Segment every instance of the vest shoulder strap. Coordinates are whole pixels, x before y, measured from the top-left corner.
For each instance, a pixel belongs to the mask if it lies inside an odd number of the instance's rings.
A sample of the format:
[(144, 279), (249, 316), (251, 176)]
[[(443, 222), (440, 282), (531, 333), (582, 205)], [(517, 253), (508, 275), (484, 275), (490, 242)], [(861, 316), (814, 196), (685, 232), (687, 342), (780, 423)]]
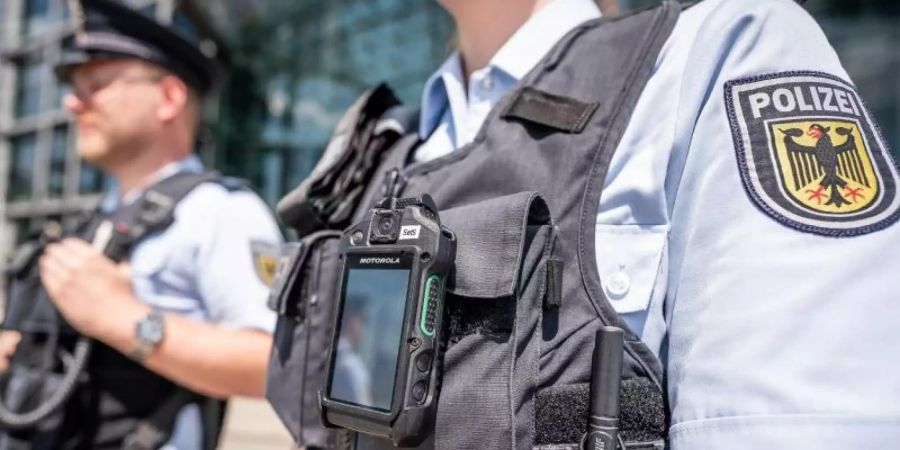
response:
[(197, 187), (205, 183), (216, 183), (231, 191), (248, 189), (247, 184), (238, 179), (223, 176), (216, 172), (207, 171), (198, 173), (179, 173), (161, 180), (144, 191), (138, 199), (107, 216), (100, 216), (100, 220), (92, 233), (94, 242), (105, 242), (106, 254), (114, 259), (123, 259), (137, 243), (150, 234), (164, 230), (174, 222), (174, 215), (177, 205)]
[[(121, 221), (132, 227), (143, 227), (134, 233), (151, 233), (165, 227), (169, 226), (174, 219), (174, 211), (177, 205), (199, 185), (209, 182), (215, 182), (230, 190), (236, 190), (242, 187), (239, 180), (223, 177), (215, 172), (203, 172), (199, 173), (179, 173), (161, 180), (149, 188), (134, 202), (113, 215), (116, 221)], [(144, 236), (135, 234), (137, 238)]]
[[(134, 202), (118, 211), (110, 218), (118, 229), (107, 246), (107, 254), (114, 258), (118, 252), (121, 258), (128, 254), (135, 244), (148, 235), (165, 229), (174, 222), (174, 213), (177, 205), (200, 185), (206, 183), (216, 183), (230, 191), (249, 189), (244, 181), (235, 178), (225, 177), (216, 172), (209, 171), (197, 173), (179, 173), (161, 180), (149, 188)], [(161, 401), (157, 409), (147, 417), (137, 422), (135, 429), (124, 438), (123, 450), (152, 450), (164, 444), (171, 436), (178, 412), (189, 403), (196, 403), (200, 408), (203, 421), (203, 433), (204, 449), (215, 448), (221, 428), (225, 403), (202, 395), (177, 385), (171, 395)]]

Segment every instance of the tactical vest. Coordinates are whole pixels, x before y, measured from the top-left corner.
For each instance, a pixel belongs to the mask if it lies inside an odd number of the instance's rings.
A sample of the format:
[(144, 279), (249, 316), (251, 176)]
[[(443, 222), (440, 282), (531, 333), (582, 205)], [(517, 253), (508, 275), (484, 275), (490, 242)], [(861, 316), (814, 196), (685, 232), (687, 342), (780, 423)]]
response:
[[(9, 292), (3, 329), (18, 330), (24, 336), (13, 357), (11, 370), (2, 376), (3, 413), (1, 418), (0, 448), (11, 450), (76, 449), (149, 450), (161, 447), (171, 436), (178, 412), (189, 403), (199, 404), (203, 417), (204, 448), (215, 449), (224, 412), (224, 403), (190, 391), (158, 375), (106, 345), (80, 336), (62, 319), (43, 290), (37, 270), (37, 260), (46, 241), (40, 244), (31, 243), (24, 245), (26, 256), (21, 256), (9, 268)], [(134, 247), (145, 238), (163, 231), (174, 222), (175, 206), (201, 183), (215, 182), (231, 190), (243, 188), (239, 182), (209, 173), (179, 173), (166, 178), (147, 189), (137, 200), (109, 214), (96, 211), (84, 219), (66, 235), (79, 237), (103, 246), (105, 255), (117, 261), (127, 259)], [(71, 367), (83, 361), (81, 371), (64, 375)], [(50, 397), (59, 398), (61, 404), (45, 407)], [(63, 353), (71, 355), (66, 363), (56, 356)]]
[(626, 16), (589, 21), (571, 32), (492, 110), (473, 142), (443, 157), (422, 163), (410, 163), (420, 140), (416, 133), (395, 138), (369, 171), (365, 163), (369, 155), (348, 166), (348, 157), (329, 152), (342, 145), (350, 152), (371, 151), (362, 136), (394, 133), (387, 116), (392, 104), (381, 87), (361, 98), (344, 118), (317, 171), (278, 206), (285, 222), (300, 228), (310, 210), (320, 214), (316, 222), (331, 226), (304, 237), (284, 264), (271, 303), (280, 314), (270, 366), (268, 398), (299, 443), (314, 448), (391, 448), (390, 443), (321, 427), (316, 396), (324, 382), (338, 273), (336, 237), (345, 220), (317, 203), (316, 188), (339, 185), (329, 180), (365, 175), (368, 182), (350, 221), (362, 221), (374, 202), (385, 196), (413, 197), (427, 192), (437, 202), (442, 222), (457, 235), (456, 277), (447, 283), (448, 341), (434, 437), (423, 448), (454, 449), (576, 449), (587, 427), (590, 366), (595, 334), (600, 325), (613, 325), (627, 330), (619, 423), (623, 447), (630, 449), (664, 448), (668, 425), (663, 369), (657, 357), (624, 322), (604, 296), (596, 264), (604, 249), (595, 249), (595, 219), (609, 163), (662, 49), (678, 18), (680, 6), (668, 2), (659, 7)]

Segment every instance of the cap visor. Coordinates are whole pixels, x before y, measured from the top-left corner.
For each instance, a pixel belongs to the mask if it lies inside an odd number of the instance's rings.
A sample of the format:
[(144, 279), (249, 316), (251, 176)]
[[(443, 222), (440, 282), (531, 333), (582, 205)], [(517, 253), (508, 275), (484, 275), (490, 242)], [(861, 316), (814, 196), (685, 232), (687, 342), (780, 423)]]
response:
[(78, 51), (66, 51), (63, 55), (59, 63), (54, 68), (54, 72), (58, 80), (67, 82), (74, 68), (91, 60), (92, 59), (86, 52)]

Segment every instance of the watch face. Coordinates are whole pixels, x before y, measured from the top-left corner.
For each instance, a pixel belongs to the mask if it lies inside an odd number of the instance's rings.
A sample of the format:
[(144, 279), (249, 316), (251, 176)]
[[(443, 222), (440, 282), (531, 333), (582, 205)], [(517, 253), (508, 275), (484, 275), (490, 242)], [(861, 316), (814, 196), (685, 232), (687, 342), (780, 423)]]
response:
[(164, 329), (161, 317), (155, 317), (151, 316), (139, 322), (137, 332), (138, 330), (138, 336), (140, 340), (153, 344), (159, 343), (163, 339)]

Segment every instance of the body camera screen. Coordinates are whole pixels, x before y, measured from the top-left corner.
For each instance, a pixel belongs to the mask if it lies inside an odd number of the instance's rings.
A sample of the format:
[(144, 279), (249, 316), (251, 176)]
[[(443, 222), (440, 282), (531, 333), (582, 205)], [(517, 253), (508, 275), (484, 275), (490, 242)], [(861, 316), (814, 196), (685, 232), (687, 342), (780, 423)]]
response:
[(341, 313), (338, 323), (338, 341), (333, 352), (332, 375), (329, 385), (329, 395), (332, 399), (384, 411), (391, 411), (395, 379), (404, 323), (411, 264), (411, 256), (383, 255), (348, 255), (347, 267), (344, 278)]

